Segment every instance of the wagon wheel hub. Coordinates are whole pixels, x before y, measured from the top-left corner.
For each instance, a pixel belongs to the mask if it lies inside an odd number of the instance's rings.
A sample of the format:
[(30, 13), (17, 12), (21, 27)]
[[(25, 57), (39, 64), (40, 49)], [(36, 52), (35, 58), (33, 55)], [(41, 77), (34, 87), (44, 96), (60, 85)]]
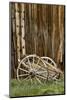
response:
[(31, 77), (32, 78), (36, 76), (36, 71), (35, 71), (32, 69), (29, 74)]

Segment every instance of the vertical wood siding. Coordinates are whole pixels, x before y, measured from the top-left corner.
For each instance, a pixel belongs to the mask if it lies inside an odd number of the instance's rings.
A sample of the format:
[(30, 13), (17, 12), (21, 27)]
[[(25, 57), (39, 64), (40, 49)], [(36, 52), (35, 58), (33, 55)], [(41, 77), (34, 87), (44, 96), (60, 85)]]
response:
[(11, 15), (11, 59), (12, 77), (16, 77), (16, 71), (19, 61), (18, 63), (18, 59), (22, 59), (24, 55), (35, 54), (37, 54), (39, 56), (48, 56), (55, 60), (55, 62), (59, 65), (57, 66), (63, 70), (64, 68), (63, 63), (64, 65), (64, 16), (64, 6), (58, 5), (54, 5), (32, 4), (15, 3), (12, 3), (10, 4), (11, 10), (10, 9)]

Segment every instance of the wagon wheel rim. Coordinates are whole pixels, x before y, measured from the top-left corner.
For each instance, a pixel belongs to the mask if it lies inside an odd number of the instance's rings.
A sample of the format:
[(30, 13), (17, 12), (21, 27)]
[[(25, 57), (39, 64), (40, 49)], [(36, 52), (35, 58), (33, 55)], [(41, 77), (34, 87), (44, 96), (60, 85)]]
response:
[(50, 64), (56, 67), (57, 67), (57, 65), (53, 59), (49, 57), (40, 57), (46, 62), (50, 61)]
[(48, 57), (41, 57), (45, 64), (46, 62), (48, 69), (48, 79), (56, 79), (57, 77), (56, 78), (57, 74), (58, 76), (57, 65), (53, 59)]
[[(46, 80), (47, 78), (47, 67), (43, 60), (38, 56), (36, 55), (31, 55), (27, 56), (21, 60), (17, 69), (17, 78), (20, 82), (21, 78), (24, 82), (24, 80), (29, 80), (30, 78), (31, 84), (34, 78), (38, 83), (42, 84), (42, 80)], [(22, 73), (22, 74), (19, 73), (21, 69)], [(23, 65), (22, 67), (20, 66)]]

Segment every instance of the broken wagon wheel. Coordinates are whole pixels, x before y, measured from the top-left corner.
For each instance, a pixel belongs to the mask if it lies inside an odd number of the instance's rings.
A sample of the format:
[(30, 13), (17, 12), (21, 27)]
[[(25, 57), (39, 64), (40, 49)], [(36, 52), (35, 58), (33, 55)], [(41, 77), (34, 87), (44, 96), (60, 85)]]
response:
[(45, 64), (46, 62), (46, 64), (48, 68), (48, 79), (56, 79), (58, 74), (57, 65), (54, 61), (54, 60), (48, 57), (41, 57), (43, 60)]
[(43, 81), (47, 79), (47, 67), (43, 60), (38, 56), (36, 55), (31, 55), (27, 56), (21, 60), (17, 69), (17, 78), (19, 81), (22, 80), (29, 80), (29, 78), (32, 84), (33, 80), (35, 80), (41, 84)]

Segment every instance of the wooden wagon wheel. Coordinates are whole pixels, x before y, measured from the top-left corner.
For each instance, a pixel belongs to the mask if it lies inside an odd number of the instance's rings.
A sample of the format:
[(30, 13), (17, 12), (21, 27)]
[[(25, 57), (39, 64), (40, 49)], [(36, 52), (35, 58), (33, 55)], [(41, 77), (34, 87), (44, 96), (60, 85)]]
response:
[(19, 81), (22, 80), (26, 80), (30, 79), (31, 83), (33, 80), (33, 79), (40, 83), (41, 85), (43, 81), (47, 79), (47, 66), (46, 65), (40, 57), (36, 55), (30, 55), (28, 56), (27, 56), (21, 60), (17, 69), (17, 78)]
[(55, 67), (57, 67), (57, 65), (54, 60), (49, 57), (41, 57), (45, 62), (47, 65), (48, 63)]
[(48, 69), (48, 79), (56, 79), (59, 71), (58, 72), (57, 65), (54, 61), (54, 60), (48, 57), (41, 57), (46, 65), (47, 65)]

